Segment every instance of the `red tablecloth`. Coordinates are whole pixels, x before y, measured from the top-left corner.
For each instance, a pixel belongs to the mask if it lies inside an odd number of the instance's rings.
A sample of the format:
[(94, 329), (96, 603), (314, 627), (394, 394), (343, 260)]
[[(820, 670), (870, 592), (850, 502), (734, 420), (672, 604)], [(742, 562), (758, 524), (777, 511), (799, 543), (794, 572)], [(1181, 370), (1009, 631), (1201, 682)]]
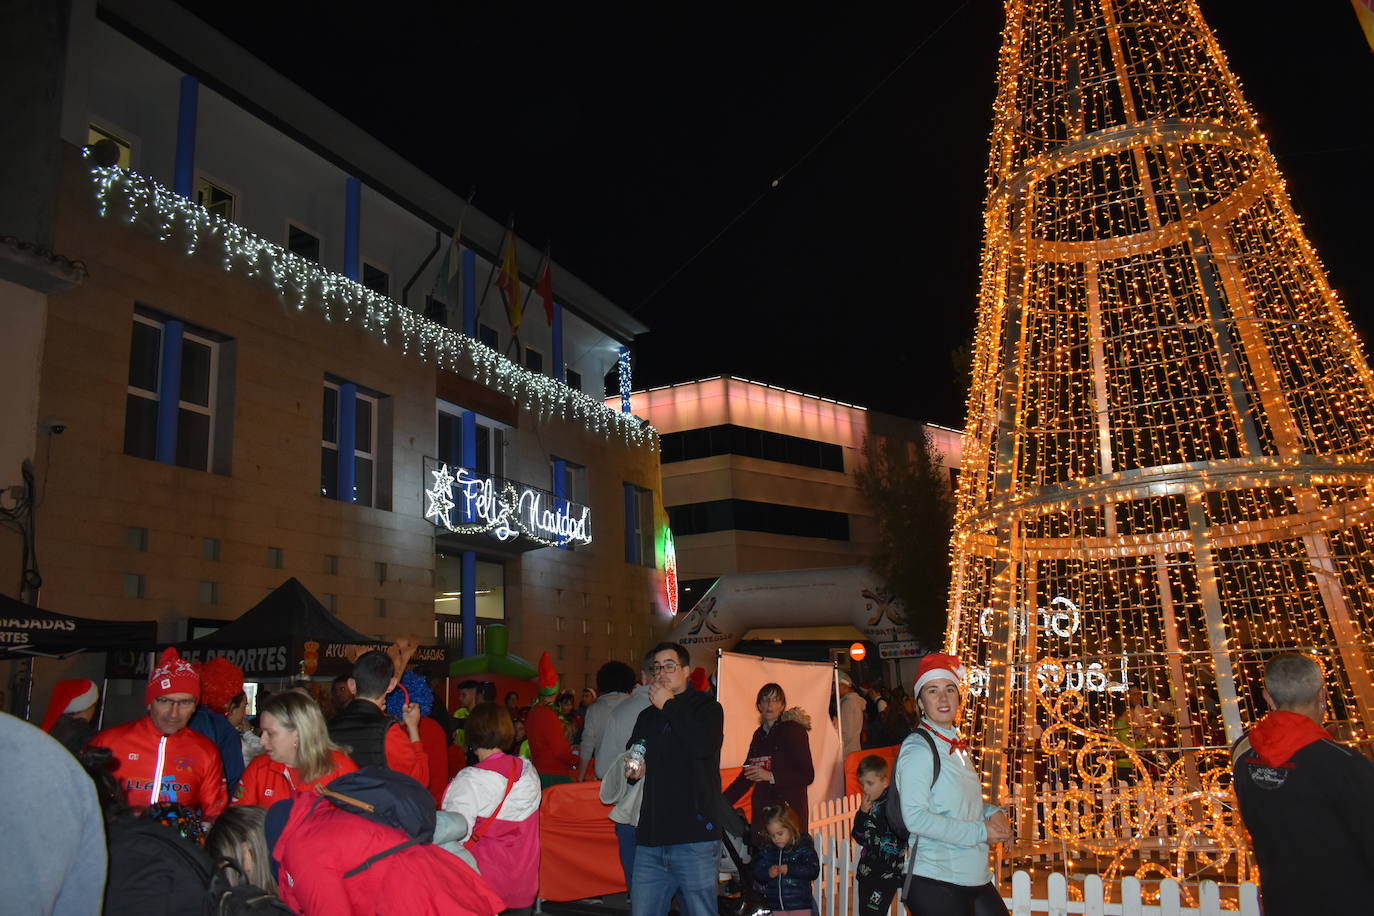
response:
[[(543, 791), (540, 812), (540, 842), (539, 897), (558, 902), (622, 892), (626, 890), (613, 823), (608, 816), (611, 807), (599, 801), (600, 782), (595, 781), (551, 786)], [(741, 768), (721, 770), (722, 787), (732, 782)], [(737, 806), (747, 807), (747, 795)]]

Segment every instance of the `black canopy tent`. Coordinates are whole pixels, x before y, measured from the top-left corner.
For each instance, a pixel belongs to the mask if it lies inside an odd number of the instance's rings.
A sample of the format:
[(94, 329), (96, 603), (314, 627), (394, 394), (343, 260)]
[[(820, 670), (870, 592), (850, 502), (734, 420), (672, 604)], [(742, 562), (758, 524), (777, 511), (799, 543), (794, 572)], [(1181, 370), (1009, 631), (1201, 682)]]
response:
[(156, 621), (111, 621), (71, 616), (39, 608), (0, 594), (0, 660), (10, 660), (21, 657), (43, 656), (58, 657), (85, 651), (99, 651), (147, 645), (156, 640)]
[(155, 621), (111, 621), (71, 616), (40, 608), (0, 594), (0, 662), (27, 658), (28, 668), (25, 678), (24, 713), (28, 717), (32, 700), (33, 662), (34, 657), (60, 658), (84, 652), (106, 652), (113, 656), (134, 647), (146, 646), (156, 641), (157, 626)]
[[(222, 655), (239, 666), (248, 680), (286, 679), (302, 675), (309, 677), (329, 677), (350, 672), (356, 647), (384, 648), (388, 645), (347, 626), (317, 600), (294, 576), (286, 581), (255, 606), (211, 635), (176, 645), (184, 658), (198, 662)], [(112, 653), (107, 673), (111, 677), (147, 677), (153, 653), (146, 650), (135, 654)], [(447, 649), (442, 646), (420, 646), (410, 662), (425, 675), (444, 676), (447, 672)]]

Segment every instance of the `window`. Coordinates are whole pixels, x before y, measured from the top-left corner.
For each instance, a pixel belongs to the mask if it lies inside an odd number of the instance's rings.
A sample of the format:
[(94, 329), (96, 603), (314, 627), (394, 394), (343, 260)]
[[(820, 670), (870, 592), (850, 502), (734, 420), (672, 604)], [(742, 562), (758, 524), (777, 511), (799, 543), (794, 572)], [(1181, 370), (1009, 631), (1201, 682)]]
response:
[(661, 463), (669, 463), (718, 455), (737, 455), (787, 463), (800, 466), (843, 472), (843, 449), (839, 445), (733, 425), (722, 425), (663, 434), (661, 438)]
[(219, 538), (207, 537), (202, 539), (202, 558), (209, 561), (218, 561), (220, 558), (220, 543)]
[(299, 256), (318, 263), (320, 259), (320, 239), (311, 233), (292, 224), (288, 224), (288, 251)]
[(87, 145), (93, 145), (103, 140), (112, 142), (119, 148), (119, 154), (117, 164), (119, 168), (126, 169), (131, 168), (131, 143), (113, 132), (92, 124), (88, 126), (88, 134)]
[(500, 339), (497, 330), (485, 324), (479, 324), (478, 333), (478, 338), (481, 343), (495, 350), (499, 350), (499, 345)]
[[(479, 414), (474, 414), (475, 427), (474, 431), (475, 465), (472, 469), (478, 473), (505, 478), (506, 425)], [(437, 443), (436, 456), (451, 467), (462, 467), (467, 466), (463, 459), (462, 442), (462, 416), (465, 412), (462, 407), (440, 400), (437, 409)]]
[(383, 296), (390, 296), (389, 286), (390, 282), (389, 273), (364, 261), (362, 268), (361, 282), (363, 286)]
[(525, 367), (532, 372), (539, 373), (543, 373), (543, 354), (539, 351), (531, 347), (525, 347)]
[[(223, 460), (215, 462), (221, 344), (203, 332), (195, 331), (177, 320), (161, 320), (136, 312), (133, 320), (127, 393), (124, 450), (126, 455), (177, 464), (182, 467), (226, 473)], [(164, 398), (176, 405), (175, 410), (165, 406)]]
[(125, 574), (124, 585), (124, 597), (129, 598), (141, 598), (145, 597), (145, 577), (141, 574), (131, 574)]
[[(554, 458), (550, 461), (551, 471), (551, 491), (560, 497), (574, 503), (588, 504), (587, 481), (587, 469), (583, 466), (564, 459)], [(560, 465), (562, 469), (562, 482), (558, 478)]]
[(324, 572), (328, 575), (338, 575), (339, 559), (338, 555), (330, 555), (326, 554), (324, 557)]
[(270, 546), (266, 548), (266, 555), (267, 565), (271, 568), (279, 569), (283, 568), (283, 563), (284, 557), (282, 548)]
[(196, 191), (196, 201), (210, 213), (232, 222), (234, 217), (236, 197), (233, 193), (217, 185), (203, 176), (197, 178)]
[[(379, 396), (363, 392), (355, 383), (326, 380), (323, 391), (321, 472), (321, 494), (326, 497), (367, 506), (376, 506), (378, 466), (377, 442)], [(343, 462), (351, 456), (351, 466)], [(346, 482), (341, 492), (341, 479)], [(351, 477), (351, 488), (346, 480)]]
[(127, 530), (127, 546), (129, 550), (137, 552), (146, 552), (148, 549), (148, 529), (144, 527), (129, 527)]
[(443, 326), (447, 326), (448, 320), (448, 307), (446, 303), (427, 294), (424, 314), (425, 318)]
[(845, 513), (741, 499), (726, 499), (668, 507), (669, 523), (674, 535), (681, 536), (729, 530), (739, 530), (847, 541), (849, 537), (849, 517)]
[(582, 378), (580, 373), (570, 369), (565, 370), (565, 381), (568, 386), (578, 391), (582, 391)]
[(218, 604), (218, 583), (213, 581), (200, 581), (198, 587), (198, 594), (199, 602), (203, 604)]
[(627, 563), (654, 568), (656, 563), (654, 536), (653, 491), (626, 482), (624, 486), (625, 508), (625, 558)]

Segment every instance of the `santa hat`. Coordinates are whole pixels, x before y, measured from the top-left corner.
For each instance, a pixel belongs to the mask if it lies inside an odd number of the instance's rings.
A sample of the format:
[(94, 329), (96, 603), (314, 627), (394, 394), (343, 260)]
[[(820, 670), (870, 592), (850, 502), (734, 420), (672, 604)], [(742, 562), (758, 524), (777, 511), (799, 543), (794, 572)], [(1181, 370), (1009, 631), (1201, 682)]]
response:
[(158, 664), (151, 673), (145, 692), (145, 702), (151, 704), (156, 698), (175, 693), (189, 693), (199, 702), (202, 690), (200, 677), (194, 665), (180, 656), (175, 647), (167, 647), (159, 657)]
[(919, 661), (913, 693), (918, 694), (923, 686), (930, 681), (938, 679), (947, 679), (960, 686), (965, 676), (965, 668), (956, 656), (940, 653), (929, 653)]
[(224, 657), (217, 657), (197, 666), (201, 683), (201, 700), (204, 705), (221, 714), (227, 714), (228, 704), (243, 691), (244, 675), (241, 668)]
[(99, 692), (97, 686), (93, 681), (85, 679), (62, 679), (54, 687), (46, 713), (41, 726), (44, 731), (50, 732), (60, 717), (65, 714), (82, 712), (96, 703), (99, 698)]
[(547, 650), (542, 653), (538, 662), (537, 677), (538, 693), (542, 696), (551, 696), (557, 694), (560, 685), (558, 676)]

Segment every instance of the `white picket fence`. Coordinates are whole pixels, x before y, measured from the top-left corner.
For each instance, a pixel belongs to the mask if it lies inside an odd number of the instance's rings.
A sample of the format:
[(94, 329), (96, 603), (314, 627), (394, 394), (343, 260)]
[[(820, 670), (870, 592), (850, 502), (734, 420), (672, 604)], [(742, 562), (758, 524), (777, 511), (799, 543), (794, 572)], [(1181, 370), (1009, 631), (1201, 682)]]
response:
[[(1125, 877), (1110, 895), (1100, 877), (1092, 874), (1083, 879), (1078, 900), (1070, 899), (1069, 882), (1063, 874), (1049, 873), (1044, 891), (1045, 898), (1035, 898), (1031, 874), (1019, 870), (1012, 875), (1012, 895), (1003, 899), (1014, 916), (1067, 916), (1074, 913), (1089, 916), (1217, 916), (1239, 912), (1240, 916), (1260, 916), (1257, 886), (1249, 882), (1240, 885), (1237, 896), (1223, 902), (1222, 887), (1208, 880), (1198, 885), (1196, 906), (1186, 906), (1177, 881), (1168, 878), (1149, 888), (1158, 900), (1146, 903), (1145, 888), (1135, 877)], [(820, 916), (849, 916), (857, 911), (854, 891), (859, 848), (849, 841), (849, 831), (863, 796), (858, 794), (813, 805), (809, 828), (821, 862), (821, 873), (812, 886)], [(903, 904), (894, 899), (891, 910), (892, 916), (904, 916)]]

